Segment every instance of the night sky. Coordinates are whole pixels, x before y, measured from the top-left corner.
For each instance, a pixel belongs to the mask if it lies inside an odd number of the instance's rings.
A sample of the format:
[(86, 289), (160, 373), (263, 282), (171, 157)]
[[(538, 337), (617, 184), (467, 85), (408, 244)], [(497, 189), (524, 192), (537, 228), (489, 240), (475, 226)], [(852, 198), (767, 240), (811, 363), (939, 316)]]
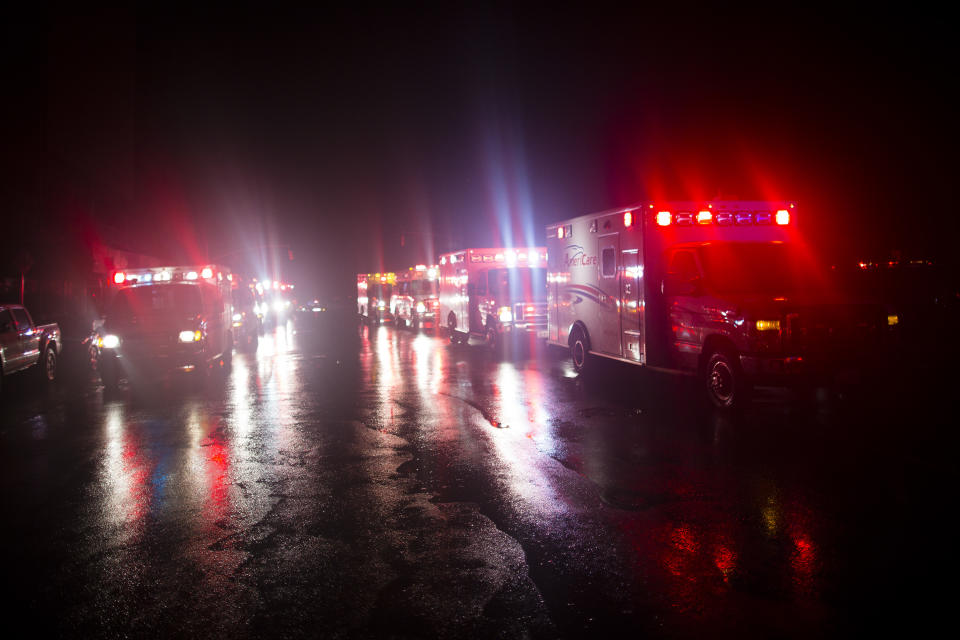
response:
[(75, 235), (109, 227), (129, 244), (175, 260), (219, 258), (238, 269), (263, 270), (272, 259), (283, 276), (319, 293), (350, 290), (355, 272), (405, 268), (422, 252), (502, 242), (542, 243), (545, 223), (648, 198), (787, 198), (799, 201), (804, 230), (831, 259), (886, 256), (895, 249), (907, 256), (946, 258), (957, 235), (955, 60), (945, 16), (856, 12), (806, 5), (787, 14), (782, 7), (744, 10), (687, 8), (679, 15), (666, 16), (641, 5), (628, 12), (583, 2), (579, 8), (408, 5), (393, 9), (350, 3), (349, 8), (304, 10), (172, 7), (93, 11), (43, 9), (9, 18), (4, 25), (4, 218), (25, 217)]

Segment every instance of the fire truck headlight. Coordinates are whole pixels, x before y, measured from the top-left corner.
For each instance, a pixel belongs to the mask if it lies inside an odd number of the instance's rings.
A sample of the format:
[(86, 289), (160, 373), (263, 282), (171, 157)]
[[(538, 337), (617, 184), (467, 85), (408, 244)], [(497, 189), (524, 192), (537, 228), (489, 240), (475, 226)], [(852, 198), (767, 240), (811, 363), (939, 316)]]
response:
[(183, 343), (188, 343), (197, 342), (201, 340), (202, 336), (202, 332), (198, 330), (190, 331), (192, 330), (186, 330), (179, 333), (179, 341)]
[(780, 320), (756, 320), (755, 325), (757, 331), (780, 331)]
[(513, 316), (511, 309), (505, 306), (498, 309), (498, 316), (500, 321), (504, 323), (512, 322)]
[(242, 321), (243, 317), (244, 316), (240, 313), (234, 313), (232, 318), (234, 322), (238, 322)]
[(284, 305), (282, 301), (276, 301), (274, 304), (274, 311), (278, 313), (281, 313), (284, 309)]
[(422, 302), (417, 302), (416, 307), (417, 314), (418, 313), (424, 313), (426, 310), (426, 305)]
[(382, 301), (381, 300), (378, 304), (378, 309), (380, 310), (384, 310), (385, 308), (385, 303)]
[(108, 349), (114, 349), (118, 347), (120, 343), (119, 337), (113, 334), (108, 334), (101, 337), (98, 341), (100, 347)]

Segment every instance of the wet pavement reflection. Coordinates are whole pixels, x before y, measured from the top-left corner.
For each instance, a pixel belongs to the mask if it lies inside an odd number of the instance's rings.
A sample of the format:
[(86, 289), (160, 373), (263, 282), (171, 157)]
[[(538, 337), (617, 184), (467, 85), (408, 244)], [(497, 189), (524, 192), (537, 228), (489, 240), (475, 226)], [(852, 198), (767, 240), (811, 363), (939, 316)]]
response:
[(750, 411), (734, 417), (705, 409), (692, 382), (603, 362), (587, 380), (575, 375), (563, 353), (539, 346), (506, 356), (391, 327), (315, 326), (290, 322), (263, 335), (256, 354), (235, 354), (232, 366), (167, 380), (145, 381), (106, 396), (95, 380), (75, 380), (46, 392), (4, 393), (2, 421), (5, 545), (13, 557), (7, 579), (19, 592), (6, 606), (35, 614), (42, 628), (64, 635), (169, 635), (411, 637), (505, 636), (578, 637), (628, 630), (656, 637), (846, 635), (876, 624), (907, 630), (931, 628), (938, 616), (919, 613), (946, 601), (928, 574), (932, 565), (951, 566), (927, 540), (926, 518), (941, 508), (956, 471), (936, 442), (944, 427), (936, 411), (891, 394), (841, 397), (830, 391), (801, 401), (784, 391), (765, 390)]

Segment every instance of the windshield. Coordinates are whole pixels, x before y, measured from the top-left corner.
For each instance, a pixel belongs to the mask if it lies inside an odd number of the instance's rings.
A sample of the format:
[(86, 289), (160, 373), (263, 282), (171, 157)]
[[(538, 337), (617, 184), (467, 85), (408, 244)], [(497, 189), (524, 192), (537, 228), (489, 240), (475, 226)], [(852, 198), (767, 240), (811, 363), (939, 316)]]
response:
[(201, 313), (202, 307), (201, 296), (198, 287), (190, 285), (162, 285), (154, 286), (131, 287), (118, 292), (113, 302), (108, 316), (113, 320), (120, 322), (129, 321), (135, 318), (191, 318)]
[(782, 243), (724, 243), (706, 245), (698, 248), (707, 287), (716, 294), (783, 296), (797, 292), (805, 285), (800, 261), (792, 248)]
[(435, 295), (437, 292), (437, 282), (429, 280), (413, 280), (411, 283), (411, 294), (418, 295), (424, 296), (429, 295)]
[(253, 291), (248, 288), (239, 288), (233, 292), (233, 303), (236, 308), (242, 310), (249, 310), (253, 309), (255, 302)]
[(488, 275), (489, 293), (501, 303), (514, 302), (546, 302), (546, 270), (541, 268), (531, 268), (519, 267), (510, 269), (491, 269)]

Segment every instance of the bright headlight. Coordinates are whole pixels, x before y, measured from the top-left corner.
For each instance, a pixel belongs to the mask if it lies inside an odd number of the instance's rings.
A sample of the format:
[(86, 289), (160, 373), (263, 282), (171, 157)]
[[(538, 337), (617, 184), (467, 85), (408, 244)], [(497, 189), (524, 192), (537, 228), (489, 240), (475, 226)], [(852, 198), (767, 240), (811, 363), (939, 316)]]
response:
[(198, 330), (194, 331), (185, 330), (179, 333), (179, 341), (183, 343), (188, 343), (200, 341), (202, 337), (202, 332)]
[(498, 313), (499, 320), (504, 323), (512, 322), (513, 316), (510, 307), (503, 306), (499, 308)]
[(419, 313), (423, 313), (426, 311), (426, 307), (424, 303), (422, 302), (417, 302), (416, 307), (416, 311)]
[(239, 322), (243, 319), (243, 315), (240, 313), (234, 313), (232, 318), (234, 322)]
[(110, 349), (114, 349), (118, 347), (120, 342), (119, 337), (115, 335), (111, 334), (107, 334), (100, 338), (99, 343), (102, 348)]

